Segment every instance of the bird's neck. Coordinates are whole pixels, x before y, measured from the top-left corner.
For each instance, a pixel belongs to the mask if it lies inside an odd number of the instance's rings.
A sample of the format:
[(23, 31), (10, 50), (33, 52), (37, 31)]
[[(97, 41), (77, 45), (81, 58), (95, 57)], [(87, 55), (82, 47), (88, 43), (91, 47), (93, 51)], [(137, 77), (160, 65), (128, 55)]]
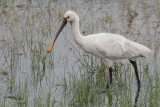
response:
[(80, 32), (79, 27), (79, 20), (75, 20), (75, 21), (71, 23), (72, 33), (74, 39), (77, 44), (80, 45), (83, 38), (83, 37)]

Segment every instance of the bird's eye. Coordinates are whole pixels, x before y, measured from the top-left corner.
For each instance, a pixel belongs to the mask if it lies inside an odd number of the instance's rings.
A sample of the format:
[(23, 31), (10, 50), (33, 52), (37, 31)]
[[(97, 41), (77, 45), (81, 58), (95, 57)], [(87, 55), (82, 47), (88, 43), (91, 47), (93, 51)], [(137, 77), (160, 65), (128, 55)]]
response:
[(71, 18), (69, 16), (66, 18)]

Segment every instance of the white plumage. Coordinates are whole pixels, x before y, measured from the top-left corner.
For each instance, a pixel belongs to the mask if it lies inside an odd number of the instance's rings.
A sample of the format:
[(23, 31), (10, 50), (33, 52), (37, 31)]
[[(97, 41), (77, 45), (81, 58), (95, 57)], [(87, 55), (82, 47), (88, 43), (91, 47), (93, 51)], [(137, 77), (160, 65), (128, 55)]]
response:
[[(69, 22), (71, 23), (71, 28), (73, 37), (75, 41), (85, 52), (95, 55), (95, 56), (100, 58), (106, 60), (107, 64), (108, 68), (109, 66), (110, 82), (109, 84), (113, 83), (112, 82), (112, 69), (113, 61), (116, 60), (120, 60), (129, 59), (130, 62), (133, 66), (134, 67), (137, 80), (138, 88), (140, 85), (140, 81), (138, 73), (137, 65), (135, 61), (131, 60), (133, 58), (141, 57), (145, 57), (149, 58), (151, 55), (151, 50), (143, 45), (129, 40), (122, 36), (117, 34), (105, 33), (93, 34), (86, 36), (82, 36), (79, 29), (79, 18), (77, 14), (75, 12), (71, 11), (67, 11), (64, 16), (64, 19), (62, 24), (56, 35), (56, 36), (51, 45), (47, 48), (47, 52), (51, 52), (54, 46), (54, 44), (60, 33), (63, 29), (65, 25)], [(107, 88), (108, 90), (109, 86), (107, 83)]]
[[(151, 56), (151, 50), (143, 45), (129, 40), (122, 36), (117, 34), (105, 33), (93, 34), (86, 36), (82, 36), (79, 30), (79, 18), (77, 14), (75, 12), (71, 11), (67, 11), (64, 16), (64, 17), (68, 23), (69, 21), (71, 24), (72, 33), (75, 41), (85, 52), (92, 54), (99, 58), (104, 59), (107, 61), (107, 66), (110, 67), (113, 65), (113, 60), (130, 59), (140, 57), (147, 57), (147, 58)], [(52, 45), (47, 50), (47, 52), (49, 52), (53, 49), (53, 45), (54, 45), (56, 39), (54, 39)], [(65, 25), (63, 27), (61, 26), (62, 29), (60, 31), (62, 30)], [(60, 33), (56, 34), (59, 35), (59, 34)], [(58, 37), (57, 35), (56, 38)]]
[(144, 46), (135, 42), (129, 40), (120, 35), (107, 33), (101, 33), (97, 34), (89, 35), (81, 38), (83, 42), (77, 42), (82, 48), (85, 52), (90, 53), (98, 57), (103, 58), (107, 58), (111, 60), (122, 59), (129, 59), (139, 57), (150, 57), (151, 53), (151, 50)]

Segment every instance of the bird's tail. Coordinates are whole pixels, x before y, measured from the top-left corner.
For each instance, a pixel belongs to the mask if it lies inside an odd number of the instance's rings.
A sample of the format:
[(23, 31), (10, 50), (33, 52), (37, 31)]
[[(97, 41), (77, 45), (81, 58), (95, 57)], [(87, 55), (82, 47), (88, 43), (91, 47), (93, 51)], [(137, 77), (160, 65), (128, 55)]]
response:
[(150, 58), (152, 55), (152, 50), (145, 46), (141, 45), (141, 47), (142, 47), (140, 51), (141, 51), (143, 57)]
[(152, 56), (152, 52), (148, 47), (148, 50), (144, 53), (144, 57), (149, 58)]
[(133, 45), (138, 48), (135, 49), (139, 49), (137, 51), (138, 54), (139, 52), (139, 56), (149, 58), (152, 56), (152, 50), (145, 46), (141, 44), (134, 42), (133, 41)]

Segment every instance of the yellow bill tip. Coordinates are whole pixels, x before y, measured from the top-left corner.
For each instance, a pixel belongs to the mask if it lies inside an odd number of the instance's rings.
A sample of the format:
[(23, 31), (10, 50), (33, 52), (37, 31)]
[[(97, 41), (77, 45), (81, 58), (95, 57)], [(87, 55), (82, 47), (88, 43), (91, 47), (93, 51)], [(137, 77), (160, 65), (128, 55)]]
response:
[(46, 50), (47, 53), (50, 53), (52, 50), (51, 46), (50, 48), (49, 46)]
[(50, 44), (46, 50), (47, 53), (50, 53), (52, 50), (54, 46), (55, 40), (55, 38), (52, 43), (51, 42), (51, 46)]

